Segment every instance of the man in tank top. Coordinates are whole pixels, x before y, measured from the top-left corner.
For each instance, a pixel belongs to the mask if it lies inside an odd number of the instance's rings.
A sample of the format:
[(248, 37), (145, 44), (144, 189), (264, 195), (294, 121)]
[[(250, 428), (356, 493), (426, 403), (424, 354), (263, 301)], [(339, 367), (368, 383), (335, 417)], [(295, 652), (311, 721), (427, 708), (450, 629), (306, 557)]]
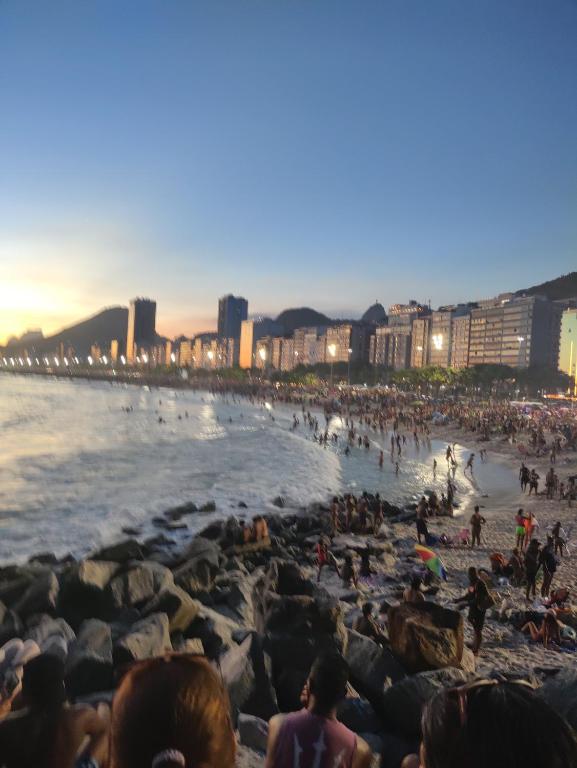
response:
[(372, 755), (369, 745), (338, 721), (336, 715), (338, 703), (345, 697), (348, 678), (348, 665), (338, 653), (322, 654), (314, 663), (303, 692), (302, 701), (305, 707), (298, 712), (273, 717), (270, 722), (266, 762), (266, 768), (367, 768), (371, 765)]

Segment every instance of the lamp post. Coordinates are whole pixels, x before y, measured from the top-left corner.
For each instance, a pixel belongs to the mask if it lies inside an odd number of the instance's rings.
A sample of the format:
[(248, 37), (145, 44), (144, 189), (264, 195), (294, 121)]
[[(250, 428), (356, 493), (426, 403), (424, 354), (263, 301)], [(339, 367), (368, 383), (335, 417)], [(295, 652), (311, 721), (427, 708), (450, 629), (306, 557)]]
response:
[(350, 387), (351, 382), (350, 379), (350, 369), (351, 355), (353, 350), (349, 347), (347, 351), (348, 351), (348, 359), (347, 376), (348, 386)]
[(333, 344), (328, 345), (327, 349), (329, 353), (330, 357), (330, 387), (332, 390), (333, 382), (333, 369), (334, 359), (336, 355), (336, 346), (333, 342)]

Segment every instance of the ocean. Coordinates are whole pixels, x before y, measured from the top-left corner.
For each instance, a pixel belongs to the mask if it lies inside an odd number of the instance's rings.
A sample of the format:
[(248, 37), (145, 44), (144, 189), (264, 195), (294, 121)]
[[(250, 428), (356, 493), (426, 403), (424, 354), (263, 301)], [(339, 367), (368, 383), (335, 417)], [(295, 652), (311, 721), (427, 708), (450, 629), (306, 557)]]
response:
[[(334, 418), (330, 429), (340, 435), (338, 443), (321, 448), (303, 422), (296, 432), (291, 430), (293, 412), (302, 417), (297, 408), (235, 402), (199, 392), (0, 373), (0, 562), (19, 562), (40, 551), (79, 556), (122, 537), (122, 527), (141, 527), (144, 536), (158, 532), (150, 520), (170, 507), (191, 501), (199, 505), (214, 500), (217, 512), (186, 516), (190, 534), (216, 517), (278, 510), (272, 503), (276, 496), (285, 497), (289, 511), (315, 501), (326, 501), (330, 495), (345, 490), (379, 492), (388, 501), (400, 504), (416, 500), (424, 489), (444, 490), (444, 442), (432, 441), (431, 450), (422, 445), (417, 450), (409, 434), (397, 477), (389, 458), (390, 436), (371, 433), (371, 450), (354, 448), (348, 457), (343, 454), (346, 438), (346, 426)], [(517, 479), (501, 464), (480, 464), (477, 451), (474, 484), (461, 476), (469, 449), (458, 445), (459, 468), (456, 479), (461, 503), (479, 496), (508, 493)], [(386, 452), (384, 468), (377, 466), (380, 447)], [(433, 478), (432, 464), (435, 457), (440, 465), (436, 482)], [(238, 509), (239, 502), (245, 502), (247, 509)]]

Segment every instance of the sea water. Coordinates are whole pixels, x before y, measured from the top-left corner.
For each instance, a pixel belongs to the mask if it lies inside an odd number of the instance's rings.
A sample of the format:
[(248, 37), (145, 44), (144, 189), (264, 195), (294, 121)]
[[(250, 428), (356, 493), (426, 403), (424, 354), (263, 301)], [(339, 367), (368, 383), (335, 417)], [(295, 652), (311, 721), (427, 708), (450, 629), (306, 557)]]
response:
[[(210, 393), (47, 377), (0, 374), (0, 562), (20, 561), (39, 551), (81, 555), (121, 537), (123, 527), (137, 527), (149, 536), (158, 531), (150, 521), (172, 506), (192, 501), (199, 505), (214, 500), (216, 513), (186, 516), (189, 533), (200, 529), (214, 518), (279, 510), (272, 502), (278, 495), (286, 499), (285, 511), (323, 500), (340, 491), (379, 491), (386, 500), (400, 504), (415, 501), (424, 489), (434, 489), (440, 494), (446, 487), (445, 443), (437, 441), (417, 447), (408, 432), (397, 475), (390, 457), (390, 435), (370, 431), (371, 449), (354, 447), (348, 457), (344, 453), (348, 431), (339, 418), (333, 418), (329, 428), (339, 436), (338, 442), (321, 447), (303, 421), (300, 408), (213, 397)], [(463, 505), (473, 498), (509, 492), (515, 479), (511, 471), (493, 462), (482, 464), (477, 453), (473, 483), (462, 474), (469, 450), (458, 445), (457, 495)], [(381, 447), (386, 455), (383, 468), (377, 464)], [(293, 431), (293, 412), (300, 418), (300, 426)], [(324, 430), (324, 416), (318, 412), (319, 428)], [(438, 461), (437, 479), (433, 478), (433, 461)]]

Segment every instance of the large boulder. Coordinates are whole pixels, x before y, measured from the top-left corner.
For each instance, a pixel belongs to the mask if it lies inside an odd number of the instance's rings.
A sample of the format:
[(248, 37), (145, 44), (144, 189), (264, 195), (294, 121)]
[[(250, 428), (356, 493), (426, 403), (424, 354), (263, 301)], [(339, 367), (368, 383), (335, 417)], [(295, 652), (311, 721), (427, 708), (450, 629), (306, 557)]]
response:
[(230, 618), (248, 627), (254, 627), (255, 619), (254, 615), (253, 592), (254, 578), (246, 575), (240, 571), (232, 571), (215, 579), (215, 586), (219, 594), (211, 593), (219, 611)]
[(84, 620), (92, 618), (104, 618), (108, 611), (105, 596), (105, 589), (120, 567), (118, 563), (107, 561), (86, 560), (73, 566), (63, 574), (57, 609), (59, 614), (65, 618), (71, 626), (77, 629)]
[(214, 660), (218, 658), (234, 645), (233, 634), (240, 629), (239, 625), (235, 622), (214, 610), (198, 603), (198, 613), (184, 633), (186, 638), (197, 638), (201, 640), (207, 657)]
[(74, 697), (110, 690), (113, 686), (113, 650), (111, 629), (109, 625), (97, 619), (85, 621), (81, 626), (77, 637), (70, 647), (66, 667), (66, 681), (67, 691)]
[(183, 556), (183, 562), (174, 572), (174, 579), (176, 584), (192, 595), (197, 592), (211, 587), (219, 569), (221, 551), (219, 546), (213, 541), (197, 536), (188, 547)]
[(352, 685), (379, 709), (383, 694), (386, 689), (403, 678), (405, 674), (404, 670), (390, 650), (381, 646), (369, 638), (352, 630), (347, 630), (348, 640), (345, 653), (345, 659), (349, 665)]
[(37, 613), (42, 613), (55, 614), (59, 591), (59, 583), (55, 574), (51, 571), (47, 571), (34, 580), (26, 590), (22, 596), (13, 606), (14, 611), (23, 619)]
[(67, 657), (69, 647), (76, 637), (75, 633), (65, 620), (61, 618), (55, 619), (48, 615), (34, 616), (34, 621), (30, 622), (28, 630), (25, 634), (24, 639), (35, 641), (42, 653), (47, 653), (56, 656), (65, 662)]
[(173, 584), (169, 584), (146, 604), (142, 610), (142, 615), (147, 616), (154, 613), (164, 613), (168, 616), (170, 632), (183, 632), (187, 629), (198, 614), (200, 606), (198, 602), (194, 600), (183, 590), (179, 587)]
[(337, 716), (338, 720), (351, 730), (357, 733), (364, 732), (378, 733), (383, 729), (380, 720), (370, 702), (363, 698), (356, 696), (348, 696), (338, 705)]
[(252, 633), (239, 645), (231, 647), (229, 651), (220, 658), (219, 667), (223, 679), (228, 691), (234, 719), (241, 712), (261, 718), (267, 721), (278, 712), (276, 696), (270, 680), (270, 662), (264, 653), (261, 640), (256, 633)]
[(285, 710), (298, 709), (300, 694), (313, 662), (319, 653), (329, 650), (343, 651), (346, 646), (346, 632), (342, 619), (342, 610), (337, 601), (324, 592), (313, 588), (314, 597), (297, 590), (309, 591), (309, 585), (298, 569), (286, 567), (286, 564), (273, 561), (265, 575), (256, 582), (253, 592), (255, 611), (255, 623), (257, 631), (264, 636), (264, 648), (271, 658), (274, 684), (281, 709)]
[(116, 643), (113, 650), (113, 658), (115, 666), (125, 664), (134, 661), (159, 656), (172, 650), (169, 631), (169, 620), (165, 614), (154, 614), (133, 625), (129, 632)]
[(467, 681), (467, 677), (463, 671), (453, 668), (420, 673), (407, 677), (384, 691), (381, 701), (380, 712), (389, 731), (401, 735), (410, 740), (418, 740), (420, 736), (420, 726), (422, 710), (425, 703), (441, 689), (462, 685)]
[(548, 678), (539, 690), (539, 695), (568, 722), (571, 727), (577, 732), (577, 669), (566, 667), (553, 676)]
[(459, 612), (447, 609), (430, 602), (413, 604), (404, 603), (390, 608), (388, 614), (388, 627), (391, 649), (409, 672), (417, 672), (450, 667), (459, 667), (462, 661), (464, 644), (464, 629), (463, 618)]
[(123, 564), (135, 560), (144, 560), (144, 552), (142, 546), (134, 539), (127, 539), (116, 544), (102, 549), (92, 554), (90, 559), (95, 560), (101, 560), (114, 562)]
[(240, 743), (243, 746), (259, 752), (266, 752), (268, 737), (268, 722), (257, 717), (250, 715), (241, 713), (238, 717), (237, 725)]
[(24, 630), (23, 624), (21, 620), (14, 611), (7, 609), (5, 605), (0, 602), (0, 647), (13, 638), (20, 637)]
[(106, 589), (106, 597), (108, 608), (113, 612), (126, 607), (135, 607), (142, 606), (160, 592), (173, 584), (173, 576), (169, 569), (157, 563), (148, 561), (133, 564), (126, 570), (120, 573), (111, 580)]

